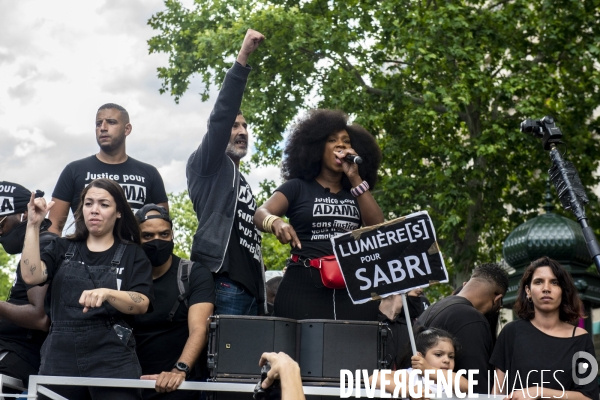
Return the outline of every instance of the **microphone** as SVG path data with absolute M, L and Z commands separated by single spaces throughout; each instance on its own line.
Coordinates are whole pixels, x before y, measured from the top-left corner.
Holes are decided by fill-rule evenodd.
M 363 160 L 360 156 L 352 154 L 347 154 L 344 159 L 346 161 L 350 163 L 360 164 L 364 161 Z

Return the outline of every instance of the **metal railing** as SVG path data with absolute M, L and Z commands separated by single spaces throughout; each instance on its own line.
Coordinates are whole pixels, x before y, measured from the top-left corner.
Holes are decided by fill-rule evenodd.
M 116 379 L 110 378 L 88 378 L 74 377 L 54 376 L 32 375 L 30 377 L 27 397 L 37 398 L 38 394 L 42 394 L 53 400 L 75 400 L 73 399 L 68 399 L 52 391 L 49 385 L 83 386 L 130 388 L 154 389 L 156 381 L 150 380 Z M 254 392 L 255 383 L 211 382 L 194 382 L 186 381 L 181 384 L 178 390 L 189 390 L 211 392 L 227 392 L 250 393 Z M 313 386 L 303 386 L 304 395 L 315 395 L 336 397 L 340 397 L 340 387 Z M 365 398 L 367 397 L 365 389 L 360 389 L 360 397 Z M 375 397 L 380 398 L 380 390 L 375 390 Z M 355 396 L 354 390 L 351 397 Z

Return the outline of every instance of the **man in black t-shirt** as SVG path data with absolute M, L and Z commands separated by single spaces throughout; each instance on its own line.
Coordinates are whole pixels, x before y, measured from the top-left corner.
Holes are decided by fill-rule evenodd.
M 0 301 L 0 373 L 22 380 L 26 387 L 28 383 L 29 375 L 37 374 L 40 366 L 40 349 L 46 337 L 50 322 L 44 310 L 44 299 L 49 285 L 28 287 L 23 280 L 19 268 L 17 268 L 15 281 L 6 301 Z M 11 182 L 0 182 L 0 243 L 8 254 L 18 254 L 22 251 L 27 223 L 27 204 L 32 193 L 22 186 Z M 44 248 L 57 235 L 47 232 L 51 221 L 45 220 L 42 224 L 40 230 L 40 249 Z M 5 387 L 4 391 L 14 393 L 21 393 Z M 43 196 L 43 192 L 38 192 L 38 196 Z
M 478 374 L 474 378 L 479 382 L 474 387 L 474 393 L 488 393 L 489 388 L 494 388 L 488 384 L 489 372 L 492 368 L 489 362 L 493 350 L 492 335 L 489 324 L 484 314 L 497 311 L 502 305 L 502 299 L 508 288 L 508 274 L 496 263 L 487 263 L 475 268 L 470 279 L 464 286 L 459 294 L 447 297 L 429 307 L 417 320 L 418 325 L 443 329 L 454 335 L 460 345 L 460 349 L 457 356 L 454 370 L 477 370 Z
M 386 353 L 383 357 L 388 364 L 387 368 L 394 370 L 407 368 L 411 367 L 410 362 L 406 365 L 401 365 L 402 359 L 410 348 L 409 327 L 406 321 L 402 298 L 401 294 L 397 294 L 386 297 L 382 300 L 379 306 L 379 321 L 387 323 L 389 332 L 386 343 Z M 412 329 L 414 323 L 417 319 L 431 304 L 424 294 L 423 289 L 419 288 L 410 291 L 406 293 L 409 314 L 411 322 L 410 329 Z
M 193 263 L 187 277 L 188 286 L 187 290 L 183 283 L 187 274 L 186 261 L 172 254 L 174 247 L 172 225 L 168 212 L 163 208 L 150 203 L 137 211 L 136 217 L 140 225 L 142 246 L 153 266 L 152 273 L 155 299 L 153 312 L 135 316 L 133 331 L 137 342 L 136 349 L 142 370 L 142 379 L 156 379 L 156 391 L 144 390 L 144 399 L 166 398 L 171 399 L 197 399 L 197 393 L 190 391 L 179 391 L 172 393 L 164 393 L 175 391 L 184 380 L 198 380 L 207 373 L 203 368 L 206 364 L 205 348 L 207 340 L 207 321 L 212 313 L 215 299 L 214 281 L 209 270 L 197 263 Z M 185 293 L 185 301 L 178 300 L 182 289 Z
M 116 104 L 109 103 L 102 106 L 98 109 L 96 116 L 96 139 L 100 149 L 97 154 L 69 163 L 62 172 L 58 180 L 51 198 L 55 203 L 49 214 L 49 219 L 53 222 L 50 231 L 60 236 L 67 220 L 69 209 L 74 213 L 77 209 L 81 192 L 93 179 L 106 178 L 118 182 L 124 190 L 128 202 L 134 213 L 145 204 L 155 203 L 164 207 L 168 210 L 168 200 L 162 178 L 154 166 L 141 162 L 130 157 L 126 153 L 126 138 L 132 130 L 128 112 L 122 107 Z
M 239 110 L 247 78 L 251 69 L 247 62 L 250 54 L 256 50 L 265 37 L 260 33 L 249 29 L 233 66 L 227 73 L 208 123 L 208 130 L 198 148 L 189 158 L 186 170 L 189 194 L 198 218 L 198 228 L 193 241 L 191 259 L 207 267 L 214 275 L 216 293 L 215 314 L 254 315 L 267 313 L 261 248 L 261 237 L 253 222 L 256 203 L 249 185 L 239 170 L 240 160 L 246 155 L 248 147 L 247 123 Z

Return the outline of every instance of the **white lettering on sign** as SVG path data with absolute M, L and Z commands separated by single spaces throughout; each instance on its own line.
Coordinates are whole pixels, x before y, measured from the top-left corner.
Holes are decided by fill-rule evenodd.
M 404 264 L 406 270 L 403 269 L 403 263 L 399 260 L 391 260 L 387 262 L 388 274 L 377 264 L 374 265 L 373 276 L 372 280 L 366 276 L 367 268 L 361 268 L 357 269 L 355 275 L 357 279 L 365 284 L 360 286 L 360 290 L 366 290 L 378 287 L 381 283 L 388 284 L 403 281 L 407 275 L 412 279 L 417 274 L 421 276 L 431 275 L 432 273 L 426 253 L 422 252 L 421 258 L 411 255 L 404 258 Z
M 419 240 L 425 240 L 431 238 L 427 228 L 425 219 L 415 224 L 407 223 L 405 228 L 400 228 L 394 231 L 382 232 L 374 236 L 360 239 L 342 244 L 338 245 L 340 257 L 346 257 L 353 254 L 357 254 L 374 250 L 388 246 L 392 244 L 396 244 L 408 241 L 413 244 Z

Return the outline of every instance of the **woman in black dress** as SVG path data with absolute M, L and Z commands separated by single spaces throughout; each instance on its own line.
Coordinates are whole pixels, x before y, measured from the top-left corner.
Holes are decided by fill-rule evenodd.
M 347 115 L 340 111 L 319 109 L 311 111 L 295 126 L 287 141 L 282 168 L 282 175 L 286 182 L 277 189 L 270 199 L 256 211 L 254 221 L 258 229 L 275 234 L 281 243 L 289 243 L 292 248 L 287 270 L 279 287 L 274 306 L 274 316 L 298 319 L 378 320 L 377 302 L 353 305 L 345 288 L 335 289 L 324 286 L 318 269 L 310 267 L 311 263 L 318 265 L 318 259 L 333 254 L 330 238 L 342 233 L 356 229 L 363 225 L 374 225 L 384 221 L 383 214 L 370 191 L 375 185 L 381 157 L 381 152 L 373 136 L 359 125 L 348 125 Z M 347 155 L 356 155 L 355 147 L 359 151 L 364 163 L 358 165 L 345 159 Z M 280 218 L 283 214 L 289 218 L 289 224 Z
M 579 352 L 587 352 L 595 359 L 593 343 L 589 334 L 584 329 L 576 327 L 576 322 L 584 314 L 571 276 L 558 262 L 547 257 L 543 257 L 529 264 L 520 282 L 515 309 L 519 319 L 506 325 L 498 337 L 490 362 L 496 369 L 496 393 L 508 394 L 513 399 L 542 398 L 559 398 L 573 400 L 598 399 L 598 386 L 596 376 L 589 384 L 580 384 L 572 378 L 578 374 L 573 369 L 574 364 L 581 371 L 587 364 L 589 376 L 589 361 L 578 356 L 573 360 L 574 355 Z M 506 379 L 503 387 L 499 386 Z

